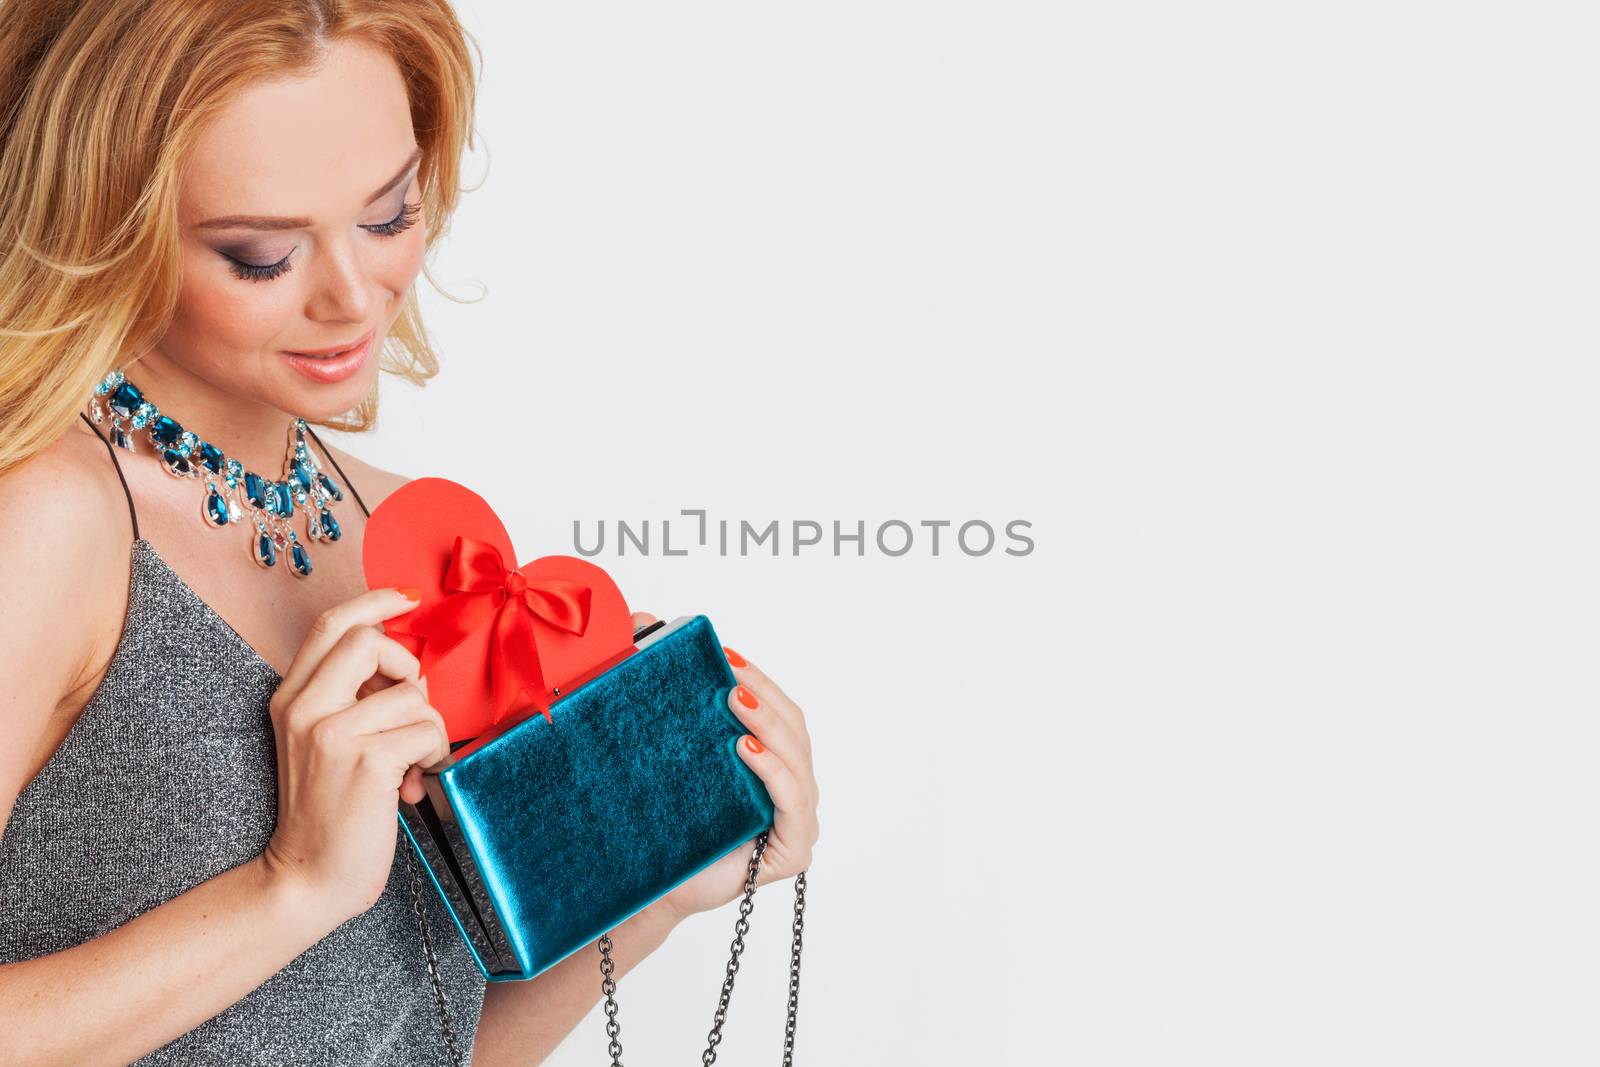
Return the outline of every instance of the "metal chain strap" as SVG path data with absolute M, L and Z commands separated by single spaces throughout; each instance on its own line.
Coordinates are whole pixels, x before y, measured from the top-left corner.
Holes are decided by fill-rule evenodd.
M 744 943 L 744 934 L 748 932 L 760 862 L 768 843 L 770 829 L 758 835 L 748 868 L 729 960 L 707 1046 L 701 1056 L 704 1067 L 714 1064 Z M 463 1067 L 464 1059 L 449 1016 L 445 994 L 422 903 L 421 884 L 409 846 L 405 850 L 413 902 L 433 988 L 438 1017 L 452 1067 Z M 787 1014 L 782 1064 L 792 1067 L 799 991 L 806 871 L 796 874 Z M 596 941 L 600 951 L 608 1050 L 612 1067 L 622 1067 L 615 995 L 614 964 L 611 955 L 612 944 L 608 931 Z
M 442 1034 L 449 1054 L 452 1067 L 463 1067 L 465 1062 L 447 1008 L 446 998 L 439 972 L 438 961 L 433 948 L 421 896 L 421 884 L 411 846 L 407 843 L 404 849 L 414 909 L 418 919 L 422 943 L 424 948 Z
M 768 829 L 758 836 L 749 864 L 730 956 L 707 1046 L 702 1055 L 702 1063 L 707 1067 L 715 1062 L 740 957 L 744 947 L 744 934 L 749 930 L 748 917 L 751 912 L 760 862 L 771 833 Z M 798 1002 L 806 872 L 802 871 L 796 876 L 789 990 L 783 1060 L 784 1067 L 792 1064 Z M 609 935 L 603 935 L 597 943 L 601 954 L 602 988 L 605 998 L 606 1029 L 610 1040 L 608 1047 L 612 1067 L 622 1067 L 618 1025 L 616 1021 L 617 1007 L 613 994 L 616 987 Z
M 795 887 L 794 917 L 792 923 L 792 935 L 789 988 L 787 1004 L 787 1018 L 784 1043 L 783 1067 L 791 1067 L 796 1029 L 796 1020 L 799 993 L 803 919 L 805 905 L 806 871 L 801 871 L 795 877 Z

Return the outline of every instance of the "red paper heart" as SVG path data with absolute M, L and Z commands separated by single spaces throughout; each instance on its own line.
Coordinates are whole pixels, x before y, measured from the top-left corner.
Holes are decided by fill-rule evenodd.
M 363 538 L 363 567 L 369 588 L 412 586 L 422 590 L 418 609 L 385 622 L 384 631 L 415 654 L 421 653 L 424 639 L 396 630 L 395 623 L 425 612 L 452 594 L 443 585 L 458 534 L 495 546 L 508 570 L 516 566 L 512 544 L 500 519 L 483 499 L 466 487 L 445 478 L 425 477 L 409 481 L 388 495 L 370 515 Z M 547 711 L 558 690 L 565 693 L 633 652 L 631 615 L 619 588 L 603 569 L 578 557 L 545 555 L 515 569 L 528 581 L 552 579 L 586 585 L 590 590 L 589 622 L 580 636 L 536 620 L 533 630 L 545 692 L 527 694 L 528 704 L 501 721 L 501 728 L 535 711 Z M 495 726 L 490 663 L 491 626 L 476 628 L 426 671 L 430 703 L 442 714 L 451 742 L 480 736 Z

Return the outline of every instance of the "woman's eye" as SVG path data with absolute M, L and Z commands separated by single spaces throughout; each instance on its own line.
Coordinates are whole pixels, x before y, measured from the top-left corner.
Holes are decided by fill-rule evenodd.
M 407 230 L 419 220 L 421 211 L 421 201 L 415 202 L 403 202 L 399 214 L 393 219 L 385 223 L 362 227 L 381 236 L 392 236 Z
M 226 253 L 221 253 L 228 261 L 233 274 L 243 280 L 256 281 L 268 281 L 280 276 L 292 268 L 289 261 L 294 249 L 280 260 L 269 265 L 259 265 L 246 262 Z M 421 201 L 413 202 L 403 202 L 399 214 L 388 222 L 360 227 L 379 236 L 394 236 L 410 228 L 420 219 L 422 206 Z
M 289 261 L 293 248 L 291 252 L 275 263 L 266 265 L 257 265 L 244 262 L 224 253 L 234 275 L 244 280 L 255 281 L 271 280 L 285 273 L 291 269 Z

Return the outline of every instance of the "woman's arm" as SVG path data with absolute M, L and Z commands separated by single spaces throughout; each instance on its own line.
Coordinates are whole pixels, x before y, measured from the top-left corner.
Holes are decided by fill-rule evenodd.
M 219 1013 L 261 984 L 343 921 L 301 888 L 305 884 L 260 856 L 196 886 L 95 939 L 36 959 L 0 965 L 0 1061 L 12 1065 L 122 1065 L 141 1057 Z M 0 834 L 8 823 L 17 796 L 60 738 L 59 708 L 84 700 L 121 628 L 128 581 L 129 528 L 121 489 L 97 439 L 70 432 L 59 445 L 0 480 L 0 774 Z M 41 866 L 29 876 L 51 878 L 51 870 Z M 117 521 L 86 521 L 93 515 L 115 516 Z
M 338 925 L 288 873 L 276 871 L 260 856 L 197 885 L 100 937 L 44 957 L 0 966 L 0 1019 L 5 1019 L 5 1063 L 19 1067 L 123 1065 L 144 1056 L 211 1018 L 251 992 Z
M 522 982 L 493 982 L 488 985 L 473 1048 L 473 1067 L 530 1067 L 543 1061 L 602 998 L 599 951 L 592 942 L 530 980 Z M 657 901 L 623 922 L 612 934 L 613 980 L 617 980 L 664 943 L 680 918 L 665 901 Z M 603 1048 L 604 1033 L 598 1033 L 596 1048 Z

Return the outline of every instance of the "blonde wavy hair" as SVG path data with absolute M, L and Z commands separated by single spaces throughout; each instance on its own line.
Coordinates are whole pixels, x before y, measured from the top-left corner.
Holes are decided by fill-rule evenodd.
M 415 136 L 424 153 L 418 172 L 428 224 L 425 257 L 445 234 L 458 201 L 461 155 L 474 141 L 473 116 L 482 52 L 445 0 L 0 0 L 0 477 L 44 449 L 66 430 L 97 382 L 130 355 L 147 351 L 162 338 L 176 309 L 180 275 L 177 211 L 180 174 L 205 124 L 242 89 L 261 80 L 311 74 L 334 39 L 362 38 L 393 55 L 407 86 Z M 439 370 L 412 286 L 380 356 L 380 368 L 421 385 Z M 319 426 L 364 432 L 376 422 L 376 389 L 354 409 Z

